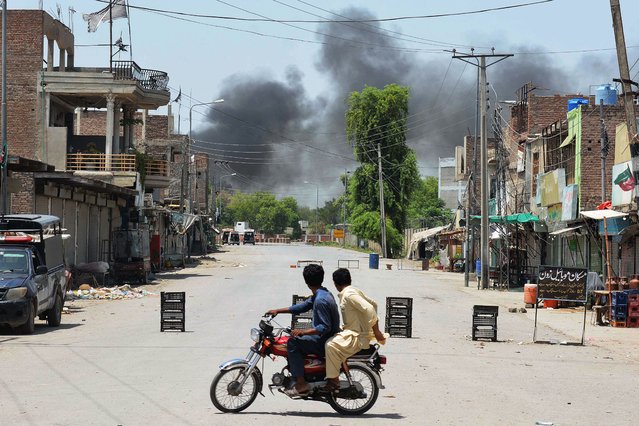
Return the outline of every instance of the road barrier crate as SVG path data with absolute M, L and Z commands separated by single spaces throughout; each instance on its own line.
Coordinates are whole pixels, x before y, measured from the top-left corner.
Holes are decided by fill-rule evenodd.
M 629 294 L 628 297 L 628 304 L 630 305 L 635 304 L 639 304 L 639 294 Z
M 387 297 L 386 302 L 386 313 L 385 330 L 390 336 L 397 337 L 412 337 L 412 309 L 413 299 L 411 298 L 393 297 Z
M 472 341 L 476 340 L 480 338 L 485 339 L 489 339 L 493 341 L 497 341 L 497 326 L 498 306 L 476 305 L 473 308 L 472 331 Z
M 628 301 L 628 294 L 623 291 L 612 291 L 611 297 L 613 306 L 618 305 L 627 305 Z
M 629 317 L 627 320 L 626 325 L 627 323 L 627 327 L 634 328 L 639 328 L 639 317 Z
M 412 336 L 412 327 L 398 326 L 387 326 L 385 331 L 392 337 L 400 337 L 411 338 Z
M 639 305 L 634 304 L 632 305 L 628 305 L 627 309 L 627 313 L 629 317 L 635 317 L 639 316 Z
M 185 292 L 161 292 L 161 301 L 160 318 L 161 332 L 168 330 L 178 330 L 184 332 L 185 330 Z
M 296 315 L 292 315 L 291 322 L 291 329 L 307 329 L 313 327 L 312 322 L 312 310 Z M 310 296 L 293 295 L 292 300 L 292 305 L 295 305 L 304 301 L 310 297 Z

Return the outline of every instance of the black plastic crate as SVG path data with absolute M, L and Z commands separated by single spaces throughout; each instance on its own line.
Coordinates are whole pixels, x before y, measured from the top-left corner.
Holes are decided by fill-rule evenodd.
M 292 315 L 291 322 L 291 329 L 303 329 L 312 328 L 312 310 L 296 315 Z M 293 295 L 292 300 L 292 305 L 295 305 L 304 301 L 312 296 L 305 296 Z
M 168 330 L 176 330 L 184 332 L 185 330 L 185 302 L 186 296 L 185 292 L 161 292 L 161 301 L 160 318 L 161 332 Z
M 493 341 L 497 341 L 497 326 L 498 306 L 480 305 L 473 306 L 472 329 L 472 340 L 483 339 L 489 339 Z
M 385 331 L 392 337 L 400 337 L 411 338 L 412 336 L 412 327 L 408 326 L 387 326 Z

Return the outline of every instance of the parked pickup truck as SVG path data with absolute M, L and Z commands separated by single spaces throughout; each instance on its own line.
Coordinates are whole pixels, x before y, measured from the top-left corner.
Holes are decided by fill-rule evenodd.
M 49 326 L 54 327 L 60 325 L 67 283 L 63 258 L 64 251 L 59 217 L 45 215 L 0 215 L 0 326 L 9 326 L 24 334 L 33 334 L 36 315 L 42 320 L 46 319 Z

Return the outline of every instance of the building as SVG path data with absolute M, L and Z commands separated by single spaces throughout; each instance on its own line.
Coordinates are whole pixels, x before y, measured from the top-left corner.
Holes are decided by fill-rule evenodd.
M 438 197 L 444 201 L 447 209 L 455 210 L 461 205 L 464 189 L 464 183 L 456 179 L 455 157 L 451 157 L 449 158 L 439 158 L 438 173 Z
M 135 111 L 154 109 L 169 102 L 168 76 L 165 72 L 140 68 L 134 61 L 113 61 L 113 67 L 76 67 L 74 38 L 69 28 L 42 10 L 8 10 L 7 15 L 7 118 L 9 155 L 8 184 L 10 195 L 8 210 L 13 213 L 41 213 L 59 216 L 73 243 L 65 245 L 66 263 L 71 264 L 108 259 L 111 230 L 124 226 L 130 219 L 135 220 L 134 212 L 142 199 L 139 164 L 131 152 Z M 87 136 L 74 132 L 79 126 L 77 110 L 104 109 L 105 123 L 101 130 Z

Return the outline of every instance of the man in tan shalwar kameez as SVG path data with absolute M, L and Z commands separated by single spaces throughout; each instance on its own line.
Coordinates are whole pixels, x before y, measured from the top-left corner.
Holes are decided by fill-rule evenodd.
M 339 388 L 339 379 L 340 367 L 346 359 L 360 351 L 369 347 L 371 340 L 377 340 L 380 344 L 385 344 L 385 337 L 378 328 L 377 304 L 360 290 L 351 286 L 351 277 L 348 269 L 340 268 L 333 273 L 333 280 L 338 292 L 340 308 L 344 324 L 341 331 L 327 341 L 325 345 L 327 390 L 332 391 Z

